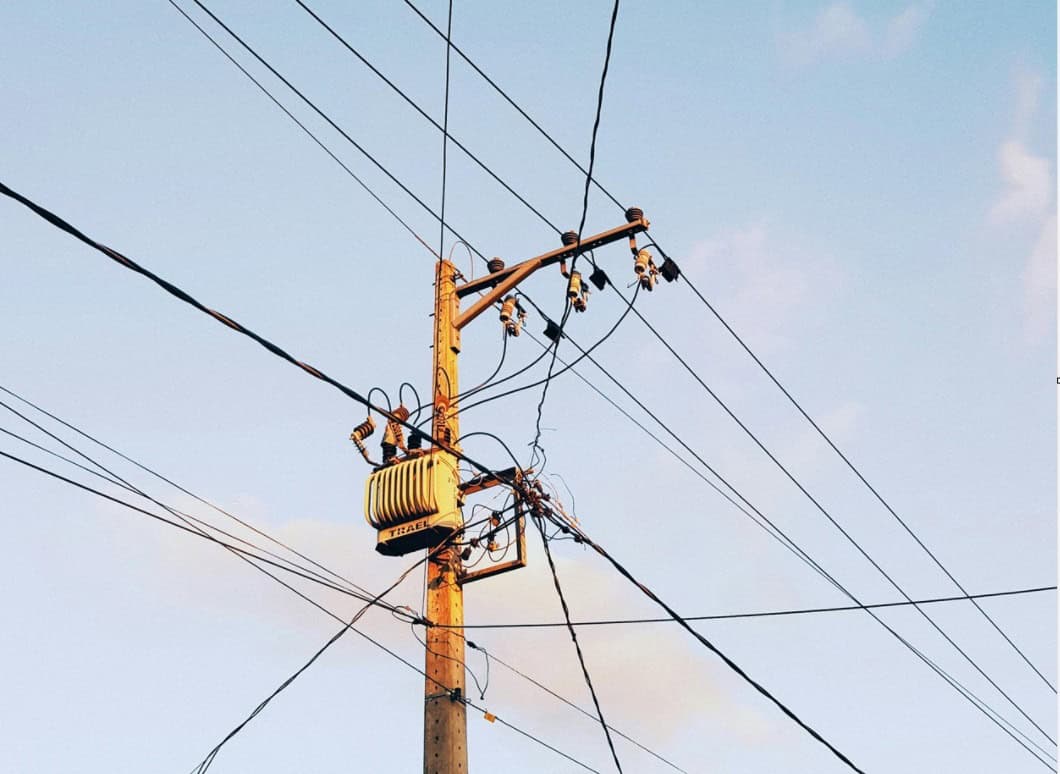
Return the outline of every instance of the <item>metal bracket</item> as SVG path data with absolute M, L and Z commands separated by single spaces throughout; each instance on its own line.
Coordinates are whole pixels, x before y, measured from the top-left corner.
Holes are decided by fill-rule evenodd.
M 525 532 L 525 516 L 523 508 L 523 502 L 516 489 L 513 493 L 515 498 L 516 558 L 510 561 L 489 566 L 471 573 L 461 572 L 457 578 L 457 583 L 462 586 L 469 583 L 524 567 L 527 563 L 527 558 Z M 517 481 L 521 481 L 522 471 L 514 471 Z M 496 481 L 485 485 L 490 486 L 500 483 Z M 474 480 L 466 482 L 471 485 Z
M 575 244 L 564 246 L 512 266 L 465 283 L 456 288 L 455 293 L 460 298 L 479 291 L 488 291 L 452 322 L 457 330 L 461 329 L 487 309 L 491 307 L 524 279 L 539 269 L 554 264 L 609 243 L 647 231 L 650 225 L 646 218 L 639 217 L 623 225 L 586 238 Z

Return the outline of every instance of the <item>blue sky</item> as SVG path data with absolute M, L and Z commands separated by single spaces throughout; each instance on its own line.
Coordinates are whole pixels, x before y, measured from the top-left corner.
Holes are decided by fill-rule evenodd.
M 858 2 L 626 3 L 619 15 L 598 143 L 596 176 L 624 202 L 643 207 L 661 244 L 967 589 L 977 593 L 1053 584 L 1056 572 L 1056 12 L 1050 3 Z M 428 393 L 432 256 L 165 3 L 38 3 L 0 7 L 0 180 L 362 392 L 409 380 Z M 220 550 L 6 462 L 0 466 L 5 544 L 4 710 L 0 710 L 0 742 L 12 772 L 186 771 L 335 630 L 332 621 Z M 383 589 L 413 560 L 378 557 L 360 512 L 365 466 L 345 439 L 363 409 L 6 201 L 0 204 L 2 383 L 372 589 Z M 569 373 L 552 384 L 543 416 L 549 475 L 586 530 L 684 615 L 844 604 L 845 600 Z M 704 623 L 697 627 L 867 771 L 1032 772 L 1044 769 L 862 612 Z M 583 629 L 582 643 L 609 722 L 693 772 L 843 771 L 835 760 L 674 625 Z M 365 642 L 348 635 L 224 749 L 214 771 L 407 771 L 419 768 L 423 678 Z M 955 589 L 787 403 L 682 282 L 640 296 L 637 308 L 860 543 L 914 597 L 950 595 Z M 635 318 L 599 348 L 599 361 L 863 601 L 892 601 L 899 595 L 814 509 Z M 610 3 L 456 3 L 452 38 L 579 159 L 586 162 Z M 292 3 L 208 3 L 427 203 L 438 206 L 442 137 Z M 453 58 L 449 130 L 562 228 L 577 227 L 584 178 L 459 60 Z M 403 3 L 316 1 L 312 6 L 435 118 L 443 112 L 444 45 Z M 555 247 L 556 235 L 450 146 L 446 218 L 480 250 L 513 262 Z M 598 726 L 494 664 L 484 706 L 603 771 L 610 759 Z M 931 606 L 931 615 L 1041 726 L 1056 729 L 1056 699 L 967 603 Z M 528 569 L 467 588 L 467 622 L 558 621 L 561 614 L 536 540 Z M 562 630 L 485 630 L 475 641 L 584 706 L 590 706 L 568 637 Z M 557 562 L 576 619 L 658 615 L 658 611 L 589 552 L 558 542 Z M 1056 684 L 1056 599 L 1051 593 L 984 601 L 984 607 Z M 469 759 L 474 770 L 569 771 L 563 759 L 470 712 Z M 880 616 L 1028 735 L 1049 746 L 914 610 L 891 609 Z M 432 245 L 438 224 L 278 84 L 276 93 Z M 461 429 L 497 432 L 520 455 L 533 435 L 537 390 L 467 412 Z M 463 385 L 485 378 L 500 358 L 497 323 L 489 313 L 464 332 Z M 570 322 L 578 343 L 596 342 L 625 308 L 609 289 Z M 416 664 L 423 652 L 406 626 L 372 611 L 363 629 Z M 157 497 L 212 521 L 216 513 L 108 458 Z M 546 270 L 525 288 L 559 317 L 563 279 Z M 585 229 L 594 233 L 621 223 L 622 212 L 594 193 Z M 633 280 L 619 244 L 596 255 L 617 284 Z M 589 363 L 578 370 L 642 421 L 649 420 Z M 509 341 L 505 371 L 529 361 L 541 350 L 525 336 Z M 667 770 L 633 746 L 618 743 L 627 771 Z M 476 437 L 467 452 L 498 467 L 508 463 L 499 446 Z M 0 449 L 79 475 L 5 436 Z M 419 608 L 417 574 L 388 598 Z M 321 602 L 346 615 L 354 601 L 307 587 Z M 447 3 L 423 0 L 422 10 L 442 26 Z M 0 427 L 40 438 L 8 412 Z

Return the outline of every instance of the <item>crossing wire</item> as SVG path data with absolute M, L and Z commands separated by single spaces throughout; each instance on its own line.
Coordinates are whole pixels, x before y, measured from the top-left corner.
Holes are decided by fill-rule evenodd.
M 351 631 L 449 693 L 454 693 L 453 689 L 441 683 L 391 649 L 355 627 L 348 625 L 346 620 L 339 615 L 263 568 L 259 567 L 261 571 L 268 575 L 290 591 L 343 625 L 345 630 Z M 171 522 L 151 512 L 83 484 L 60 474 L 37 465 L 24 459 L 0 450 L 0 456 L 16 462 L 45 475 L 87 492 L 91 493 L 117 504 L 187 531 L 193 531 L 176 522 Z M 529 732 L 500 717 L 490 713 L 495 721 L 561 756 L 587 770 L 599 773 L 594 769 Z M 461 702 L 485 714 L 486 710 L 465 697 L 460 697 Z
M 596 154 L 596 146 L 603 105 L 605 87 L 612 51 L 620 0 L 615 0 L 610 19 L 605 55 L 598 90 L 594 121 L 591 134 L 588 169 L 585 180 L 581 215 L 576 235 L 576 244 L 580 244 L 587 215 L 589 191 Z M 548 370 L 536 411 L 535 434 L 531 445 L 535 458 L 540 449 L 540 439 L 542 431 L 543 410 L 550 384 L 564 330 L 573 309 L 573 299 L 564 298 L 564 310 L 558 329 Z M 576 265 L 580 254 L 575 252 L 571 263 L 568 290 L 565 296 L 570 296 L 570 287 L 574 282 Z
M 839 522 L 823 504 L 808 490 L 741 419 L 734 412 L 642 314 L 636 309 L 632 309 L 634 313 L 662 343 L 695 380 L 772 462 L 840 533 L 902 596 L 963 658 L 1029 722 L 1047 739 L 1055 745 L 1056 739 L 1037 722 L 992 678 L 979 665 L 928 613 L 913 603 L 913 599 L 905 590 L 861 545 Z M 622 297 L 621 291 L 615 287 L 616 292 Z
M 361 594 L 362 601 L 370 598 L 371 593 L 353 581 L 318 562 L 284 542 L 188 489 L 85 431 L 1 384 L 0 390 L 71 431 L 120 458 L 225 517 L 296 556 L 326 574 Z M 0 400 L 2 406 L 84 458 L 89 459 L 52 433 Z M 205 522 L 201 523 L 230 537 L 235 536 Z M 117 481 L 113 482 L 135 493 L 136 489 Z M 101 475 L 94 471 L 88 470 L 95 475 Z M 280 557 L 269 552 L 275 559 Z M 56 453 L 43 449 L 52 455 Z M 259 546 L 254 547 L 264 551 Z M 187 517 L 194 518 L 185 513 Z M 314 572 L 319 577 L 324 577 Z
M 868 604 L 720 614 L 682 616 L 687 621 L 712 621 L 795 616 L 828 613 L 904 607 L 913 604 L 932 604 L 967 601 L 971 598 L 976 600 L 1026 595 L 1058 590 L 1056 585 L 982 593 L 969 596 L 961 595 L 920 599 L 914 602 L 898 601 Z M 567 626 L 566 622 L 512 622 L 506 623 L 468 624 L 457 626 L 448 624 L 449 628 L 469 629 L 513 629 L 536 628 L 557 628 Z M 654 618 L 618 619 L 573 621 L 572 626 L 579 627 L 673 623 L 673 618 Z
M 1 385 L 0 390 L 14 397 L 37 411 L 175 488 L 231 518 L 247 528 L 281 546 L 362 592 L 366 596 L 352 595 L 368 604 L 383 607 L 398 615 L 405 615 L 406 607 L 396 607 L 382 601 L 382 594 L 374 596 L 348 579 L 332 571 L 264 532 L 175 483 L 166 477 L 158 473 L 22 396 Z M 0 431 L 101 479 L 114 483 L 133 493 L 139 493 L 136 489 L 27 439 L 0 427 Z M 584 710 L 529 675 L 495 656 L 491 652 L 490 657 L 515 674 L 584 714 Z M 0 405 L 17 415 L 41 431 L 94 464 L 98 465 L 97 461 L 81 452 L 1 401 Z M 684 771 L 664 757 L 627 735 L 612 728 L 615 733 L 678 771 Z M 179 512 L 189 519 L 256 548 L 263 550 L 185 512 Z M 411 623 L 432 626 L 438 625 L 422 617 L 411 615 Z M 482 649 L 477 644 L 468 642 L 471 647 Z M 264 551 L 274 558 L 281 559 L 278 555 Z M 179 526 L 175 523 L 165 520 L 168 525 Z M 328 586 L 334 590 L 341 591 L 346 590 Z
M 593 541 L 576 525 L 556 517 L 550 510 L 543 506 L 541 510 L 541 518 L 545 518 L 544 514 L 549 513 L 548 518 L 565 532 L 574 532 L 579 541 L 592 548 L 604 558 L 610 562 L 614 569 L 638 588 L 650 599 L 665 610 L 673 620 L 682 626 L 705 647 L 721 659 L 729 669 L 734 672 L 816 740 L 822 744 L 836 757 L 853 771 L 864 773 L 853 761 L 835 747 L 804 721 L 788 706 L 753 678 L 700 633 L 649 589 L 633 577 L 630 572 L 601 547 Z
M 575 648 L 577 656 L 584 680 L 587 686 L 596 711 L 596 717 L 603 728 L 608 745 L 617 770 L 621 773 L 622 769 L 621 763 L 614 746 L 609 727 L 604 717 L 601 706 L 590 676 L 576 631 L 571 624 L 569 608 L 559 580 L 557 570 L 549 546 L 549 539 L 541 519 L 534 519 L 542 539 L 542 543 L 553 581 L 565 620 L 567 629 Z
M 421 207 L 423 205 L 422 201 L 420 201 Z M 412 192 L 408 192 L 407 189 L 405 189 L 407 193 L 411 193 Z M 298 92 L 300 96 L 301 95 L 298 91 L 297 93 L 297 89 L 296 92 L 297 94 Z M 355 143 L 354 143 L 355 145 L 357 144 Z M 373 159 L 372 159 L 373 161 L 375 160 Z M 344 132 L 343 134 L 345 134 Z M 349 137 L 348 139 L 350 139 Z M 304 99 L 304 98 L 303 97 L 303 99 Z M 352 140 L 351 139 L 351 141 L 352 141 Z M 358 145 L 358 147 L 359 147 L 359 146 Z M 377 163 L 377 162 L 376 161 L 376 163 Z M 399 182 L 399 184 L 400 184 L 400 183 Z M 403 186 L 403 188 L 404 188 L 404 187 Z M 413 196 L 414 196 L 414 195 L 413 194 Z M 419 199 L 418 200 L 419 202 Z M 428 209 L 429 209 L 429 208 L 428 207 Z
M 351 399 L 410 430 L 417 429 L 405 420 L 372 404 L 362 395 L 316 368 L 297 359 L 275 344 L 230 318 L 207 307 L 184 291 L 111 248 L 92 239 L 58 216 L 14 190 L 0 180 L 0 193 L 18 202 L 49 223 L 103 254 L 120 265 L 149 279 L 172 295 L 225 325 L 236 332 L 253 340 L 272 354 L 335 388 Z M 492 470 L 442 440 L 428 436 L 427 440 L 439 448 L 468 463 L 483 473 L 516 486 L 520 484 L 502 472 Z M 814 738 L 835 749 L 815 731 Z M 278 579 L 281 583 L 307 599 L 302 593 Z M 342 624 L 346 621 L 328 612 Z M 14 459 L 11 455 L 1 452 L 4 456 Z M 321 607 L 317 602 L 311 601 L 314 605 Z M 468 701 L 469 706 L 478 707 Z
M 741 512 L 778 541 L 860 608 L 866 608 L 859 599 L 829 573 L 711 465 L 637 397 L 620 381 L 600 365 L 596 359 L 589 354 L 586 358 L 698 462 L 721 482 L 733 494 L 724 491 L 708 479 L 701 477 Z M 986 717 L 1030 753 L 1051 768 L 1047 762 L 1030 749 L 1029 744 L 1052 759 L 1051 755 L 949 674 L 916 648 L 870 609 L 865 609 L 866 613 Z M 575 347 L 584 352 L 576 343 L 572 341 Z
M 803 407 L 719 312 L 696 287 L 687 275 L 682 274 L 689 287 L 711 313 L 814 429 L 913 539 L 1019 656 L 1053 692 L 1057 693 L 1057 688 L 1034 664 L 1024 652 L 964 587 L 936 555 L 884 498 Z M 546 130 L 456 44 L 450 41 L 451 48 L 515 110 L 579 171 L 588 175 L 588 171 Z M 404 0 L 406 5 L 438 35 L 444 34 L 411 0 Z M 591 182 L 619 209 L 626 210 L 625 206 L 594 177 Z M 667 258 L 665 251 L 656 242 L 655 247 Z
M 727 407 L 644 316 L 637 312 L 637 316 L 737 423 L 828 520 L 885 579 L 908 600 L 913 599 L 819 502 Z M 992 687 L 1048 740 L 1055 745 L 1056 740 L 1036 721 L 961 647 L 925 611 L 913 606 L 975 670 L 989 682 Z M 560 334 L 552 346 L 552 357 L 537 408 L 534 439 L 531 444 L 534 454 L 530 467 L 536 466 L 540 439 L 543 407 L 551 380 L 551 375 L 563 330 L 571 313 L 571 307 L 567 305 L 559 325 Z M 580 239 L 588 201 L 588 192 L 592 177 L 596 132 L 598 125 L 615 21 L 619 4 L 616 0 L 612 15 L 607 54 L 601 79 L 589 166 L 586 176 L 582 218 L 578 233 Z M 437 128 L 441 129 L 437 122 L 336 32 L 315 14 L 312 15 L 376 74 Z M 529 208 L 547 222 L 537 209 L 515 194 Z M 511 187 L 482 165 L 511 192 Z M 549 223 L 555 231 L 559 231 L 555 224 Z M 576 259 L 572 263 L 572 271 Z
M 396 183 L 411 196 L 414 200 L 435 217 L 438 217 L 422 200 L 417 197 L 405 186 L 391 174 L 370 154 L 368 154 L 366 150 L 355 141 L 344 131 L 339 127 L 329 118 L 324 114 L 311 102 L 298 90 L 294 87 L 281 75 L 273 68 L 266 62 L 252 50 L 251 49 L 251 53 L 261 61 L 267 67 L 278 77 L 301 98 L 312 108 L 322 115 L 331 125 L 335 128 L 349 141 L 360 151 L 368 157 L 370 161 L 371 161 L 393 180 Z M 942 673 L 941 673 L 945 680 L 946 678 L 954 687 L 968 698 L 971 700 L 974 698 L 974 695 L 969 696 L 967 692 L 960 687 L 959 684 L 955 684 L 952 682 L 952 678 L 950 678 L 946 675 Z M 313 373 L 303 365 L 301 364 L 296 363 L 294 364 L 298 365 L 308 372 Z M 978 706 L 979 705 L 974 705 L 981 711 L 985 713 L 986 712 L 983 708 Z M 375 409 L 386 416 L 388 412 L 384 412 L 380 409 Z M 327 382 L 331 383 L 331 380 L 328 378 L 320 377 L 318 378 L 323 378 L 324 381 L 329 381 Z M 459 237 L 461 236 L 458 233 L 454 231 L 453 234 Z M 475 252 L 485 259 L 484 258 L 480 252 L 476 250 Z M 596 366 L 600 367 L 598 363 L 595 363 L 595 361 L 593 361 Z M 244 47 L 247 47 L 249 51 L 250 49 L 245 45 L 247 44 L 243 43 Z M 897 633 L 893 632 L 893 630 L 891 630 L 893 635 L 894 633 L 897 637 Z M 582 377 L 579 373 L 579 377 L 583 379 L 584 381 L 584 377 Z M 997 720 L 994 720 L 995 723 L 997 723 Z M 605 372 L 606 376 L 610 374 L 606 374 L 606 370 Z M 912 646 L 910 646 L 906 643 L 908 647 L 910 647 Z M 730 500 L 732 499 L 730 498 L 726 498 Z M 916 652 L 914 648 L 913 650 L 915 652 Z M 592 389 L 596 389 L 595 387 Z M 1007 724 L 1007 721 L 1003 721 L 1006 722 Z M 294 362 L 293 359 L 292 362 Z M 596 391 L 599 392 L 599 390 Z M 403 421 L 402 424 L 404 424 Z M 1004 720 L 1003 717 L 1002 720 Z M 1008 733 L 1007 730 L 1006 733 Z M 627 412 L 622 412 L 625 413 Z M 1037 748 L 1040 749 L 1042 748 Z

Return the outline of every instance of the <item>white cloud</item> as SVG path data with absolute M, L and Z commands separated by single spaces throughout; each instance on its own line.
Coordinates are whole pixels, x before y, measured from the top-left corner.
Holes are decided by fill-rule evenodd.
M 762 222 L 748 226 L 730 230 L 694 245 L 688 259 L 691 266 L 702 266 L 704 272 L 709 271 L 719 295 L 727 299 L 726 306 L 731 310 L 725 314 L 755 347 L 766 349 L 776 348 L 783 340 L 800 313 L 812 299 L 830 291 L 835 279 L 833 267 L 819 256 L 807 253 L 789 240 L 778 240 Z
M 928 17 L 930 7 L 926 4 L 914 4 L 909 6 L 887 22 L 886 27 L 879 44 L 881 52 L 886 56 L 891 57 L 897 56 L 910 48 L 917 38 Z
M 1043 216 L 1051 203 L 1052 193 L 1052 174 L 1048 159 L 1032 154 L 1021 140 L 1009 139 L 1002 143 L 998 153 L 998 161 L 1004 188 L 990 212 L 991 220 L 997 223 L 1004 223 L 1026 218 L 1039 218 Z
M 906 51 L 916 40 L 928 17 L 931 7 L 929 3 L 913 3 L 891 18 L 878 22 L 875 26 L 857 13 L 850 3 L 841 0 L 825 7 L 808 26 L 781 34 L 779 41 L 782 56 L 790 65 L 803 66 L 831 57 L 848 57 L 852 55 L 894 57 Z
M 1030 149 L 1028 138 L 1037 115 L 1042 79 L 1036 74 L 1021 70 L 1015 77 L 1015 105 L 1012 130 L 998 149 L 998 164 L 1002 188 L 989 212 L 989 221 L 995 225 L 1029 224 L 1035 228 L 1035 241 L 1028 256 L 1024 259 L 1022 272 L 1024 324 L 1027 337 L 1033 341 L 1045 335 L 1055 322 L 1057 275 L 1057 225 L 1054 176 L 1051 162 L 1047 157 L 1037 155 Z

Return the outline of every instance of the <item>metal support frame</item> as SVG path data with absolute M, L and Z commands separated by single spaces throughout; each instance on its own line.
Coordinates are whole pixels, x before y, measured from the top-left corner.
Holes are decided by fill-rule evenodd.
M 466 283 L 456 288 L 456 295 L 461 298 L 470 294 L 489 289 L 471 307 L 455 318 L 454 325 L 458 330 L 464 327 L 538 269 L 552 265 L 623 238 L 632 238 L 638 233 L 647 231 L 651 223 L 642 217 L 620 226 L 584 239 L 572 245 L 567 245 Z

